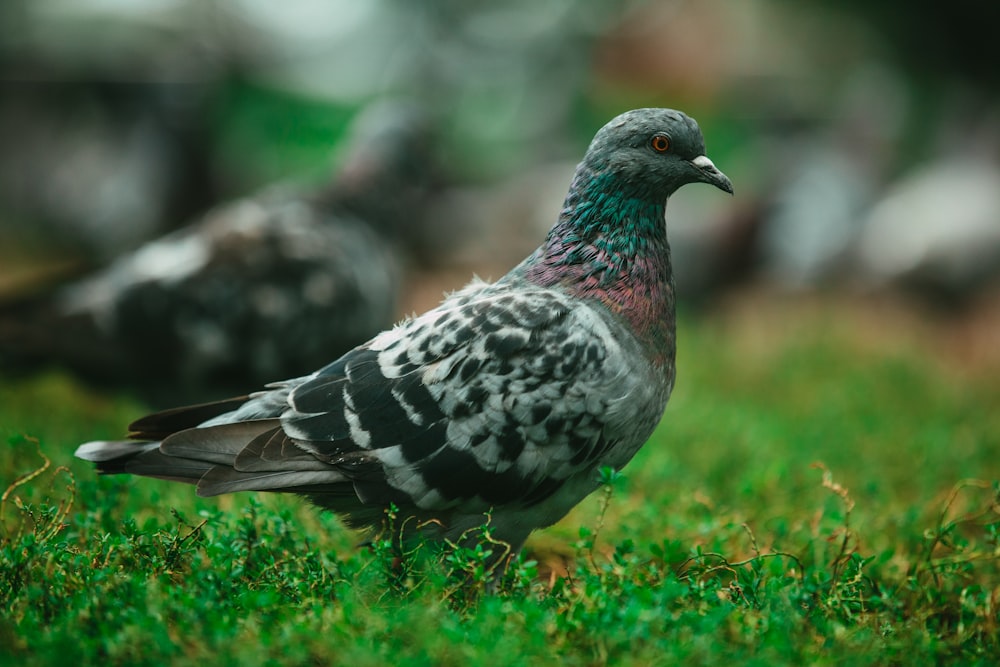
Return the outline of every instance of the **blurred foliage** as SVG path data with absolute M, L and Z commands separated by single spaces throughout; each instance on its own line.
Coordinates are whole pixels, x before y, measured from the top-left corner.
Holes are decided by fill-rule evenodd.
M 919 79 L 930 76 L 988 90 L 994 95 L 999 92 L 995 64 L 995 51 L 992 47 L 996 27 L 1000 22 L 1000 8 L 997 4 L 975 0 L 956 0 L 943 4 L 932 0 L 867 2 L 856 0 L 832 2 L 828 0 L 813 1 L 854 13 L 872 25 L 899 63 L 908 71 L 909 75 Z
M 654 105 L 685 109 L 702 123 L 713 158 L 736 183 L 738 197 L 727 204 L 696 204 L 685 216 L 702 229 L 692 266 L 757 267 L 770 278 L 800 286 L 849 281 L 938 291 L 957 301 L 1000 276 L 1000 237 L 996 230 L 997 201 L 961 217 L 967 196 L 928 207 L 908 199 L 889 227 L 920 217 L 910 233 L 916 265 L 882 271 L 894 258 L 864 237 L 881 202 L 910 184 L 914 170 L 954 161 L 968 166 L 968 181 L 994 179 L 1000 136 L 989 34 L 1000 10 L 988 3 L 962 0 L 932 11 L 928 3 L 728 0 L 554 0 L 550 2 L 337 2 L 233 0 L 110 3 L 93 0 L 19 0 L 0 12 L 0 114 L 0 241 L 85 266 L 100 264 L 192 219 L 200 210 L 274 180 L 318 181 L 326 173 L 347 119 L 372 100 L 399 97 L 424 105 L 439 120 L 451 185 L 506 184 L 538 165 L 576 159 L 597 128 L 622 109 Z M 788 258 L 765 239 L 773 229 L 790 246 L 813 245 L 817 258 Z M 941 174 L 931 174 L 917 191 L 945 192 Z M 504 220 L 505 211 L 474 211 L 461 217 Z M 803 273 L 790 280 L 782 267 L 799 259 Z M 963 240 L 950 247 L 939 238 L 955 227 Z M 821 215 L 851 201 L 847 216 Z M 531 217 L 505 200 L 507 216 Z M 512 199 L 533 202 L 538 192 L 518 192 Z M 809 227 L 830 229 L 833 241 Z M 791 221 L 792 235 L 776 220 Z
M 248 189 L 283 180 L 293 173 L 299 181 L 321 183 L 328 179 L 333 166 L 334 149 L 343 137 L 350 120 L 357 113 L 357 109 L 278 90 L 268 89 L 248 81 L 232 80 L 218 95 L 211 114 L 214 140 L 216 144 L 216 169 L 223 174 L 241 174 L 243 183 L 238 183 L 240 189 Z

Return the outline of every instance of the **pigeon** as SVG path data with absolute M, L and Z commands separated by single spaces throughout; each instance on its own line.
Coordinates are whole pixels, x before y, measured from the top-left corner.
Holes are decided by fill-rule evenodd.
M 833 110 L 826 108 L 821 124 L 807 123 L 804 132 L 790 133 L 788 127 L 774 128 L 773 140 L 779 141 L 782 149 L 767 151 L 775 157 L 767 169 L 775 181 L 759 239 L 760 260 L 768 280 L 789 291 L 806 290 L 843 281 L 854 273 L 851 260 L 852 249 L 861 235 L 867 214 L 886 182 L 891 159 L 897 153 L 898 139 L 906 118 L 908 103 L 900 75 L 892 69 L 869 63 L 851 72 Z M 787 164 L 796 164 L 796 169 L 788 171 Z M 879 105 L 871 105 L 871 99 L 879 99 Z
M 575 173 L 561 212 L 541 246 L 495 283 L 476 279 L 428 312 L 406 319 L 310 375 L 275 383 L 247 396 L 164 411 L 133 422 L 129 440 L 81 444 L 75 456 L 94 463 L 103 474 L 127 473 L 194 484 L 200 497 L 240 491 L 271 491 L 298 494 L 339 515 L 348 526 L 378 532 L 389 528 L 400 543 L 465 544 L 483 540 L 481 528 L 488 523 L 490 538 L 519 551 L 531 531 L 553 524 L 601 484 L 601 471 L 622 468 L 649 438 L 663 413 L 675 379 L 675 299 L 665 216 L 667 198 L 685 183 L 706 183 L 732 194 L 732 183 L 705 154 L 704 139 L 694 119 L 671 109 L 637 109 L 619 115 L 598 131 Z
M 1000 272 L 1000 166 L 993 161 L 964 155 L 964 159 L 946 158 L 917 168 L 890 187 L 869 213 L 857 247 L 859 272 L 870 287 L 900 286 L 941 306 L 959 307 L 966 304 L 986 286 L 991 285 Z
M 177 395 L 214 391 L 238 392 L 248 385 L 310 372 L 389 326 L 396 320 L 403 242 L 419 223 L 425 200 L 437 182 L 430 117 L 419 109 L 400 102 L 384 102 L 362 112 L 353 129 L 346 156 L 331 183 L 314 193 L 286 185 L 272 186 L 255 195 L 219 206 L 191 225 L 138 248 L 101 271 L 36 300 L 9 306 L 0 313 L 0 348 L 21 368 L 56 361 L 93 380 L 136 386 L 152 401 L 177 401 Z
M 910 168 L 885 190 L 869 211 L 855 247 L 856 273 L 867 289 L 899 288 L 933 306 L 949 310 L 965 309 L 987 290 L 996 285 L 1000 271 L 1000 123 L 994 111 L 982 111 L 976 100 L 950 99 L 928 159 Z

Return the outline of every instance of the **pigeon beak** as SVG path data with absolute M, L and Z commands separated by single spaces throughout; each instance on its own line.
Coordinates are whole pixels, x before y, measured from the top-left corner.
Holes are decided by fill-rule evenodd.
M 702 155 L 694 158 L 690 161 L 699 174 L 699 181 L 710 184 L 732 195 L 734 191 L 732 184 L 729 178 L 719 170 L 707 156 Z

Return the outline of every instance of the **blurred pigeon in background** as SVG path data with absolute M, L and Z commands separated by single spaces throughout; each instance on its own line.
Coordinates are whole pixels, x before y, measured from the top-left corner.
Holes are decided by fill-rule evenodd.
M 952 118 L 941 138 L 941 146 L 925 163 L 911 170 L 887 188 L 868 214 L 856 250 L 859 274 L 869 287 L 900 287 L 943 306 L 960 306 L 1000 277 L 1000 125 L 989 111 L 985 118 L 971 119 L 963 112 Z
M 52 362 L 63 364 L 92 379 L 133 384 L 153 398 L 167 399 L 176 391 L 209 391 L 301 373 L 339 355 L 392 323 L 396 315 L 401 266 L 400 245 L 419 224 L 426 198 L 438 179 L 430 118 L 412 106 L 384 102 L 362 112 L 350 140 L 347 153 L 331 185 L 308 194 L 289 186 L 273 186 L 255 196 L 219 206 L 191 225 L 145 245 L 100 272 L 46 297 L 8 305 L 0 314 L 0 347 L 6 360 L 21 366 Z
M 853 72 L 840 92 L 833 113 L 817 128 L 811 128 L 807 137 L 789 137 L 786 130 L 775 142 L 769 167 L 775 180 L 767 217 L 760 237 L 761 258 L 764 272 L 771 281 L 787 289 L 811 288 L 841 278 L 849 272 L 849 256 L 863 228 L 866 214 L 887 178 L 888 163 L 900 134 L 907 109 L 907 102 L 898 73 L 887 67 L 869 64 Z

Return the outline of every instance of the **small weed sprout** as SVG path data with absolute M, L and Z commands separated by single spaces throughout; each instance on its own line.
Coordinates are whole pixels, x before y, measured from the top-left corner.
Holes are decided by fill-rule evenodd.
M 33 445 L 38 456 L 42 461 L 38 468 L 18 476 L 6 489 L 0 498 L 0 529 L 4 538 L 14 542 L 20 540 L 28 524 L 35 540 L 39 542 L 44 542 L 52 538 L 62 530 L 71 511 L 76 497 L 76 487 L 74 475 L 66 466 L 59 466 L 52 470 L 49 491 L 54 491 L 58 478 L 65 477 L 68 481 L 65 491 L 66 495 L 60 498 L 56 506 L 41 505 L 38 509 L 24 502 L 15 492 L 20 488 L 28 485 L 46 473 L 51 468 L 51 461 L 42 451 L 40 443 L 37 439 L 21 436 L 10 442 L 14 446 L 27 443 Z M 13 527 L 8 524 L 7 512 L 8 502 L 12 500 L 21 517 L 21 521 L 12 521 Z

